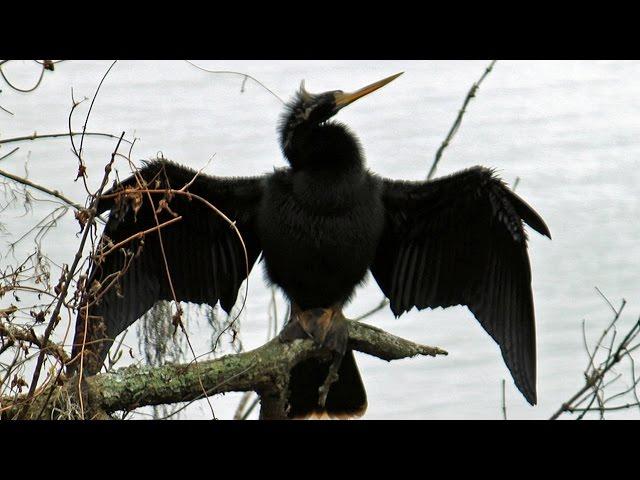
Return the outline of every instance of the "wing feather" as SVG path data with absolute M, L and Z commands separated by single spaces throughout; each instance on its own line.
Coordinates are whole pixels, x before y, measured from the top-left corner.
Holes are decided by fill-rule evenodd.
M 512 192 L 489 170 L 479 166 L 454 175 L 430 182 L 408 182 L 383 180 L 384 190 L 383 194 L 387 220 L 375 261 L 371 268 L 372 274 L 389 300 L 392 311 L 398 316 L 414 307 L 418 309 L 466 305 L 500 347 L 506 364 L 512 374 L 516 385 L 531 404 L 536 404 L 535 324 L 531 286 L 531 276 L 523 221 L 540 233 L 550 238 L 549 230 L 540 216 L 523 200 Z
M 84 352 L 92 354 L 93 361 L 85 361 L 89 374 L 99 371 L 112 340 L 160 300 L 173 300 L 172 285 L 177 300 L 214 306 L 218 301 L 228 313 L 236 302 L 239 288 L 261 252 L 254 225 L 255 216 L 262 193 L 262 178 L 223 178 L 207 176 L 165 160 L 157 160 L 146 164 L 137 177 L 131 177 L 113 188 L 98 205 L 99 212 L 111 210 L 104 232 L 102 246 L 109 239 L 115 244 L 157 225 L 149 198 L 150 194 L 160 225 L 178 215 L 182 219 L 164 228 L 146 234 L 143 239 L 133 239 L 123 247 L 93 262 L 89 276 L 89 285 L 98 282 L 104 290 L 110 278 L 118 277 L 118 287 L 98 292 L 84 298 L 89 304 L 90 322 Z M 85 328 L 83 316 L 78 316 L 73 356 L 80 354 Z M 236 232 L 225 219 L 197 199 L 196 195 L 211 203 L 235 223 L 245 245 L 247 257 Z M 139 193 L 134 188 L 142 181 L 149 190 L 162 190 L 161 193 Z M 191 196 L 167 193 L 167 189 L 180 189 L 186 185 Z M 171 279 L 170 284 L 164 260 L 165 256 Z M 165 201 L 169 208 L 160 208 Z M 75 368 L 75 363 L 69 367 L 72 372 Z

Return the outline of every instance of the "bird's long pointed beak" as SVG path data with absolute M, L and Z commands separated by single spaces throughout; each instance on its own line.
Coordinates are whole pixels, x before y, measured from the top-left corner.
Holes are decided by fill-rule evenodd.
M 400 73 L 393 75 L 369 85 L 354 92 L 350 93 L 339 92 L 335 94 L 335 100 L 336 108 L 340 109 L 352 103 L 362 97 L 386 85 L 404 73 L 405 72 L 400 72 Z

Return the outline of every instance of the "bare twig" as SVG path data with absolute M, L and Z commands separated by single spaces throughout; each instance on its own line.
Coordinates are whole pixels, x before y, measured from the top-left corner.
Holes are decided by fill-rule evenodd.
M 89 107 L 82 130 L 83 135 L 81 137 L 80 147 L 78 153 L 78 157 L 81 162 L 81 156 L 83 147 L 83 143 L 85 136 L 86 129 L 91 113 L 92 109 L 97 97 L 101 87 L 104 81 L 110 72 L 117 62 L 116 59 L 110 66 L 105 73 L 102 78 L 95 92 Z
M 125 245 L 136 239 L 139 239 L 152 232 L 157 231 L 178 221 L 182 220 L 183 216 L 179 216 L 171 219 L 165 222 L 157 224 L 157 225 L 148 229 L 136 233 L 110 247 L 108 251 L 104 252 L 98 252 L 97 255 L 102 256 L 106 256 Z
M 113 139 L 118 139 L 118 136 L 106 133 L 94 132 L 64 132 L 66 133 L 44 134 L 39 134 L 35 133 L 31 135 L 11 138 L 7 139 L 0 140 L 0 144 L 5 144 L 26 141 L 30 141 L 42 139 L 47 138 L 53 138 L 75 136 L 81 135 L 94 136 L 98 136 L 105 137 Z M 121 140 L 126 143 L 132 143 L 131 141 L 125 139 Z
M 24 93 L 28 93 L 33 91 L 38 88 L 42 81 L 46 68 L 44 63 L 40 64 L 41 66 L 39 77 L 33 87 L 27 89 L 23 89 L 16 86 L 7 78 L 2 68 L 3 64 L 8 61 L 4 61 L 4 62 L 0 64 L 0 74 L 9 87 L 16 91 Z
M 245 73 L 235 71 L 223 70 L 210 70 L 197 65 L 189 60 L 184 60 L 188 63 L 198 69 L 204 71 L 208 73 L 217 74 L 224 74 L 237 75 L 243 77 L 243 81 L 241 87 L 241 92 L 243 92 L 245 83 L 247 79 L 251 79 L 277 99 L 284 104 L 284 100 L 275 93 L 264 84 L 252 76 Z
M 105 173 L 101 184 L 92 202 L 89 212 L 89 218 L 84 230 L 83 235 L 72 265 L 69 269 L 60 293 L 59 299 L 51 316 L 43 337 L 43 344 L 47 343 L 52 332 L 59 320 L 58 316 L 66 296 L 70 284 L 75 274 L 76 268 L 82 257 L 82 253 L 91 228 L 91 223 L 97 213 L 96 208 L 97 202 L 103 190 L 107 183 L 112 164 L 116 154 L 122 140 L 119 140 L 113 153 L 110 162 L 105 169 Z M 27 398 L 31 399 L 35 391 L 44 359 L 44 351 L 40 351 Z M 124 137 L 125 132 L 122 132 L 121 138 Z
M 8 153 L 0 157 L 0 161 L 1 161 L 7 158 L 14 153 L 19 150 L 19 147 L 16 147 Z
M 577 417 L 582 420 L 587 412 L 598 412 L 603 419 L 606 411 L 618 410 L 635 406 L 640 407 L 636 390 L 640 378 L 636 378 L 633 359 L 630 346 L 640 333 L 640 318 L 635 322 L 616 346 L 615 342 L 616 336 L 615 326 L 626 304 L 624 298 L 620 306 L 617 310 L 599 289 L 598 291 L 614 313 L 613 319 L 605 329 L 599 339 L 593 352 L 589 351 L 585 338 L 585 346 L 589 359 L 587 368 L 585 372 L 585 384 L 550 417 L 551 421 L 556 419 L 565 412 L 577 412 L 581 414 Z M 632 379 L 631 386 L 622 392 L 608 397 L 604 395 L 605 388 L 617 381 L 623 374 L 618 374 L 608 381 L 605 381 L 606 376 L 613 367 L 621 362 L 625 357 L 631 361 L 631 371 Z M 632 392 L 637 402 L 612 407 L 608 406 L 607 402 L 619 397 Z M 597 365 L 594 360 L 598 351 L 602 348 L 606 349 L 607 354 L 605 359 Z M 612 331 L 608 346 L 603 347 L 603 343 Z M 589 402 L 586 407 L 581 407 L 585 402 Z M 592 407 L 596 401 L 598 406 Z
M 433 162 L 427 177 L 428 180 L 432 179 L 439 163 L 444 150 L 450 143 L 460 126 L 467 107 L 472 98 L 474 98 L 479 87 L 486 77 L 492 70 L 497 60 L 493 60 L 486 68 L 479 80 L 473 84 L 467 95 L 459 112 L 447 136 L 437 151 Z
M 69 357 L 61 346 L 56 343 L 49 341 L 45 342 L 43 338 L 38 337 L 32 329 L 26 329 L 7 324 L 0 323 L 0 336 L 6 337 L 11 340 L 19 340 L 28 342 L 35 345 L 39 348 L 48 352 L 57 358 L 63 364 L 69 360 Z
M 389 305 L 389 300 L 385 297 L 383 297 L 379 304 L 367 312 L 355 318 L 354 317 L 354 321 L 359 321 L 365 319 Z
M 15 114 L 6 108 L 0 105 L 0 110 L 1 110 L 11 115 L 13 115 Z
M 0 169 L 0 175 L 14 181 L 38 190 L 48 194 L 61 200 L 68 205 L 73 207 L 81 211 L 84 207 L 74 202 L 56 190 L 52 190 L 48 188 L 24 178 L 10 173 Z

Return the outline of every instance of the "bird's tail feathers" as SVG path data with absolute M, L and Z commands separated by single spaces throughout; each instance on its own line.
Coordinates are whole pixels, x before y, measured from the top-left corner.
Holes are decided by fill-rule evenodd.
M 361 417 L 365 413 L 367 406 L 366 392 L 351 349 L 348 349 L 343 358 L 338 374 L 338 380 L 332 384 L 326 399 L 324 409 L 318 405 L 319 389 L 323 384 L 329 371 L 330 362 L 322 362 L 315 358 L 299 363 L 291 372 L 289 388 L 289 402 L 290 406 L 289 417 L 295 419 L 352 419 Z

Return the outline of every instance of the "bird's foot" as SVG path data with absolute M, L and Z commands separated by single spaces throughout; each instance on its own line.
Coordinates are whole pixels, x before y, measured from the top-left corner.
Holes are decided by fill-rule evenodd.
M 332 355 L 332 360 L 327 377 L 318 390 L 319 395 L 318 404 L 323 409 L 332 384 L 339 379 L 338 373 L 348 344 L 348 325 L 340 307 L 332 308 L 321 308 L 302 310 L 293 305 L 290 320 L 279 335 L 280 341 L 286 343 L 299 339 L 311 338 L 317 347 L 328 349 Z
M 313 340 L 316 346 L 325 348 L 340 355 L 344 355 L 347 346 L 348 338 L 348 327 L 347 320 L 342 313 L 341 308 L 317 308 L 306 310 L 301 310 L 294 305 L 292 311 L 289 321 L 279 335 L 280 341 L 284 343 L 288 343 L 296 339 L 304 339 L 309 338 Z

